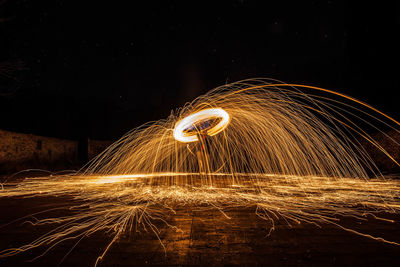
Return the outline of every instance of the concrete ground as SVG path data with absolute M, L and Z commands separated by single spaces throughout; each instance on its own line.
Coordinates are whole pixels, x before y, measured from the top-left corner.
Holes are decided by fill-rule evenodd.
M 216 209 L 204 207 L 199 209 L 189 206 L 175 208 L 176 214 L 167 218 L 168 223 L 178 227 L 181 231 L 168 227 L 163 223 L 155 223 L 161 231 L 159 235 L 166 249 L 165 252 L 156 236 L 150 231 L 130 232 L 113 245 L 99 266 L 128 266 L 161 265 L 173 266 L 190 265 L 233 265 L 306 266 L 398 266 L 400 258 L 400 247 L 373 240 L 344 231 L 332 225 L 324 225 L 320 228 L 310 224 L 300 224 L 289 227 L 285 221 L 277 221 L 275 230 L 268 236 L 269 224 L 255 215 L 254 209 L 246 208 L 233 209 L 227 212 L 229 219 Z M 0 199 L 0 226 L 0 249 L 24 245 L 55 227 L 53 226 L 34 226 L 27 224 L 15 223 L 5 226 L 4 225 L 15 219 L 50 207 L 63 206 L 71 200 L 64 198 L 38 198 L 31 199 Z M 75 244 L 74 239 L 60 244 L 46 254 L 33 262 L 28 261 L 43 252 L 43 247 L 11 257 L 0 259 L 0 266 L 82 266 L 93 266 L 97 258 L 111 239 L 106 233 L 99 233 L 88 237 L 81 241 L 63 261 L 61 260 Z M 400 216 L 386 214 L 382 216 L 398 220 L 394 223 L 378 221 L 372 218 L 364 222 L 349 218 L 342 218 L 341 224 L 358 231 L 400 242 Z M 54 215 L 67 215 L 67 211 L 54 212 Z

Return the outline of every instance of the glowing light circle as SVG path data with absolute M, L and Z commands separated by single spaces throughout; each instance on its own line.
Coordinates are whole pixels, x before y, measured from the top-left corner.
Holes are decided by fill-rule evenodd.
M 201 132 L 205 132 L 208 136 L 213 136 L 219 133 L 225 129 L 228 125 L 230 121 L 230 116 L 226 111 L 221 108 L 208 108 L 192 114 L 184 118 L 176 123 L 173 133 L 175 139 L 181 142 L 193 142 L 198 141 L 198 132 L 194 132 L 189 130 L 195 128 L 197 124 L 214 120 L 219 119 L 219 122 L 215 125 L 201 129 Z

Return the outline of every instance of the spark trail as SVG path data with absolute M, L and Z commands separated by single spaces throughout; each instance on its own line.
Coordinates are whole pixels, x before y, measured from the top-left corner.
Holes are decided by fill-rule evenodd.
M 397 164 L 394 158 L 362 128 L 360 124 L 373 128 L 387 127 L 395 129 L 397 121 L 362 102 L 338 93 L 315 87 L 285 84 L 263 79 L 252 79 L 219 87 L 189 103 L 166 119 L 144 125 L 128 133 L 99 155 L 77 174 L 48 177 L 27 178 L 19 183 L 4 183 L 0 192 L 0 199 L 57 196 L 71 196 L 80 203 L 68 208 L 75 213 L 64 217 L 47 217 L 31 222 L 38 225 L 54 223 L 54 230 L 22 247 L 5 249 L 0 253 L 0 257 L 11 256 L 27 250 L 42 246 L 50 249 L 64 240 L 73 239 L 78 240 L 99 231 L 113 233 L 113 238 L 95 263 L 100 262 L 112 244 L 124 233 L 139 226 L 146 227 L 158 235 L 158 230 L 153 221 L 161 220 L 171 227 L 165 219 L 165 215 L 178 205 L 211 206 L 223 211 L 229 208 L 243 206 L 253 208 L 257 215 L 266 220 L 273 230 L 274 221 L 283 218 L 288 224 L 305 222 L 321 226 L 328 223 L 357 234 L 391 244 L 400 244 L 341 226 L 338 216 L 349 216 L 361 220 L 370 216 L 391 222 L 381 217 L 381 213 L 398 213 L 400 209 L 400 184 L 398 180 L 384 178 L 374 161 L 363 147 L 361 142 L 367 142 L 374 146 Z M 394 145 L 399 145 L 395 140 L 391 140 Z

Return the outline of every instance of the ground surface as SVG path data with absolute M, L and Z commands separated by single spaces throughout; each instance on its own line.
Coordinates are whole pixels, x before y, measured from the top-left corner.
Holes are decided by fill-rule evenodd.
M 308 224 L 294 225 L 290 228 L 285 221 L 277 221 L 275 230 L 267 237 L 270 225 L 255 215 L 254 209 L 248 208 L 233 209 L 226 212 L 230 219 L 214 208 L 175 207 L 176 214 L 167 218 L 168 223 L 177 226 L 180 230 L 169 227 L 160 222 L 155 222 L 160 231 L 160 236 L 166 248 L 166 253 L 155 235 L 142 229 L 140 233 L 133 231 L 113 245 L 105 258 L 101 261 L 100 266 L 184 265 L 260 265 L 281 266 L 285 265 L 310 266 L 354 265 L 365 266 L 397 266 L 400 259 L 400 247 L 376 241 L 341 230 L 332 225 L 325 225 L 321 228 Z M 27 261 L 43 252 L 43 249 L 37 249 L 8 258 L 0 259 L 0 266 L 54 266 L 58 264 L 62 266 L 93 266 L 95 261 L 110 240 L 106 233 L 100 233 L 88 237 L 79 243 L 75 249 L 61 262 L 63 258 L 74 245 L 75 241 L 68 241 L 59 245 L 45 255 L 32 262 Z M 10 199 L 0 199 L 0 226 L 18 218 L 48 208 L 66 204 L 71 201 L 65 198 Z M 53 226 L 33 226 L 28 224 L 14 223 L 0 228 L 0 249 L 24 245 L 55 227 Z M 400 216 L 385 215 L 385 217 L 396 219 L 396 223 L 381 222 L 372 218 L 364 223 L 350 218 L 342 218 L 341 224 L 356 230 L 385 238 L 394 241 L 400 242 Z M 69 212 L 63 211 L 56 215 L 65 215 Z

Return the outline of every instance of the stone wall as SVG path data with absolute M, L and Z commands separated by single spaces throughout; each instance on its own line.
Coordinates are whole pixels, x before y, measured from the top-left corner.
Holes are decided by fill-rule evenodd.
M 22 170 L 28 168 L 40 168 L 52 170 L 60 168 L 65 168 L 77 165 L 77 161 L 78 141 L 65 140 L 54 138 L 38 136 L 30 134 L 23 134 L 0 130 L 0 173 L 7 173 Z
M 109 146 L 113 143 L 110 141 L 104 141 L 88 139 L 88 152 L 87 150 L 88 158 L 89 160 L 93 159 L 96 156 L 102 152 Z
M 52 171 L 55 170 L 78 169 L 82 166 L 89 160 L 93 158 L 109 146 L 113 142 L 87 139 L 76 141 L 66 140 L 54 138 L 38 136 L 30 134 L 23 134 L 0 130 L 0 175 L 33 168 L 43 169 Z M 377 165 L 380 170 L 387 173 L 400 173 L 400 168 L 393 161 L 369 143 L 364 140 L 360 140 L 362 145 Z M 378 143 L 382 145 L 393 158 L 400 162 L 400 146 L 395 143 L 388 138 L 388 135 L 400 144 L 400 133 L 395 131 L 389 131 L 385 134 L 380 133 L 372 136 Z
M 400 173 L 400 166 L 398 165 L 386 155 L 381 151 L 370 143 L 365 140 L 360 140 L 361 143 L 368 153 L 374 162 L 381 171 L 385 173 Z M 371 136 L 376 142 L 378 142 L 381 147 L 385 149 L 390 156 L 395 160 L 400 163 L 400 133 L 394 130 L 392 130 L 385 133 L 378 133 Z

